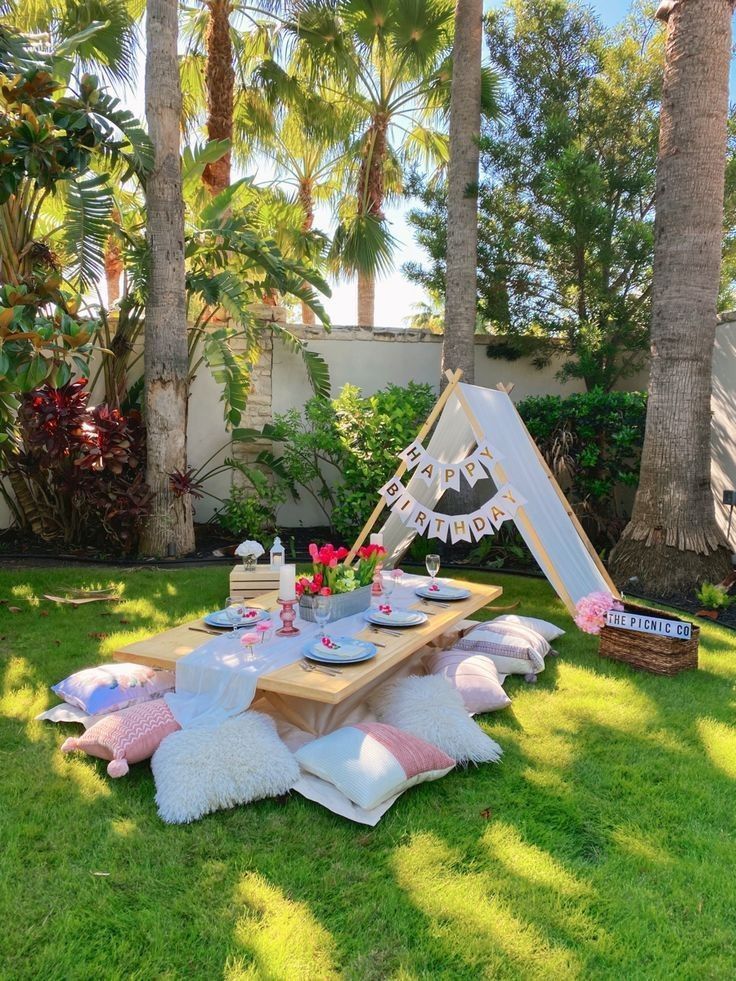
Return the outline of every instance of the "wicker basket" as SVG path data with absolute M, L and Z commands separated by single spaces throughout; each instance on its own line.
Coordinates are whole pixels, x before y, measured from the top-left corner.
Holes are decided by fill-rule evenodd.
M 671 676 L 682 671 L 698 667 L 699 627 L 693 623 L 690 639 L 684 640 L 660 636 L 627 629 L 604 626 L 600 633 L 600 656 L 629 664 L 633 667 L 657 674 Z M 682 621 L 680 617 L 671 614 L 630 603 L 624 603 L 624 609 L 629 612 L 648 614 L 660 619 Z

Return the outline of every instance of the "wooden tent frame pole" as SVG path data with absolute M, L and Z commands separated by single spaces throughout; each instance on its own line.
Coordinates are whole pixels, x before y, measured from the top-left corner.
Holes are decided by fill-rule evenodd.
M 458 369 L 454 372 L 448 369 L 445 373 L 448 383 L 440 395 L 432 410 L 415 438 L 417 442 L 422 442 L 438 418 L 448 400 L 457 387 L 463 375 L 462 369 Z M 380 516 L 385 506 L 385 501 L 381 497 L 362 529 L 345 560 L 346 566 L 351 564 Z M 395 475 L 395 479 L 400 479 L 407 470 L 407 463 L 402 459 Z

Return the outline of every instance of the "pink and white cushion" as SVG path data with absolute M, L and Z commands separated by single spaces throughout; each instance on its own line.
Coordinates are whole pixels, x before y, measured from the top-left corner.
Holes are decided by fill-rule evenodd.
M 100 715 L 121 710 L 131 705 L 161 697 L 164 693 L 173 691 L 175 684 L 174 671 L 155 669 L 146 665 L 134 663 L 109 663 L 81 670 L 69 676 L 52 687 L 53 691 L 67 703 L 76 706 L 89 715 Z
M 455 649 L 429 654 L 423 662 L 429 674 L 442 677 L 460 693 L 467 711 L 472 714 L 477 714 L 501 710 L 511 704 L 511 700 L 504 690 L 496 666 L 492 660 L 481 654 L 472 654 Z
M 359 807 L 370 810 L 414 785 L 442 777 L 454 767 L 456 761 L 431 744 L 389 725 L 378 723 L 361 723 L 339 729 L 300 748 L 295 755 L 303 769 L 332 784 Z
M 150 758 L 164 739 L 181 728 L 163 699 L 155 699 L 106 716 L 92 726 L 80 737 L 67 739 L 61 748 L 61 752 L 83 751 L 90 755 L 109 761 L 107 771 L 110 777 L 120 777 L 128 772 L 128 765 Z

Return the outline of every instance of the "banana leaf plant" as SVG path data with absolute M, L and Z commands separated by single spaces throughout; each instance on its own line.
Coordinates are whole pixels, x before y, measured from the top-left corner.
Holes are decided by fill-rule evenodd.
M 319 295 L 329 295 L 329 286 L 312 264 L 287 255 L 289 210 L 274 210 L 275 194 L 254 186 L 249 177 L 237 182 L 213 198 L 199 192 L 203 168 L 228 150 L 227 140 L 187 149 L 183 156 L 183 181 L 186 204 L 185 245 L 190 383 L 205 364 L 221 386 L 224 415 L 229 425 L 238 426 L 245 409 L 253 367 L 260 355 L 264 338 L 272 333 L 302 358 L 315 395 L 327 398 L 331 392 L 327 364 L 284 324 L 259 319 L 252 308 L 276 293 L 282 300 L 307 304 L 327 330 L 330 324 Z M 139 206 L 128 204 L 117 227 L 123 247 L 125 289 L 118 305 L 116 321 L 101 305 L 104 344 L 115 356 L 105 358 L 99 371 L 104 375 L 107 402 L 121 407 L 129 400 L 129 380 L 135 377 L 142 354 L 143 315 L 147 285 L 148 251 L 144 233 L 144 216 Z M 317 231 L 310 233 L 313 252 L 326 251 L 326 243 Z

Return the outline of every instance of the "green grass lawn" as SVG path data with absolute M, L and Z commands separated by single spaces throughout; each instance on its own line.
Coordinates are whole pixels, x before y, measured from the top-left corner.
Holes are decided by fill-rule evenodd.
M 109 780 L 102 762 L 78 755 L 61 757 L 59 746 L 77 727 L 34 722 L 32 717 L 56 701 L 48 686 L 72 671 L 106 658 L 114 647 L 204 612 L 227 595 L 227 570 L 106 572 L 66 569 L 0 572 L 0 597 L 22 612 L 0 605 L 0 978 L 119 979 L 535 978 L 733 978 L 736 972 L 736 635 L 703 626 L 700 670 L 671 679 L 648 676 L 597 658 L 597 640 L 571 629 L 535 686 L 509 678 L 512 708 L 478 720 L 506 752 L 502 763 L 455 773 L 403 796 L 374 830 L 350 823 L 295 795 L 285 803 L 269 801 L 217 814 L 186 827 L 166 827 L 157 817 L 149 765 L 134 766 L 126 779 Z M 497 575 L 509 601 L 521 599 L 520 612 L 572 625 L 548 586 L 540 581 Z M 38 600 L 43 591 L 117 584 L 126 600 L 114 608 L 96 604 L 75 610 Z

